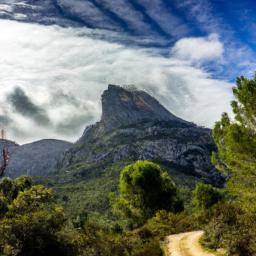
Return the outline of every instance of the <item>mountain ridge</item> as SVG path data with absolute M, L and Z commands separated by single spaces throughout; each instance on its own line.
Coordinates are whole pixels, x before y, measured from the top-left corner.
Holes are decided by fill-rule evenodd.
M 212 151 L 217 150 L 211 136 L 211 130 L 206 128 L 200 127 L 173 115 L 148 93 L 134 89 L 131 90 L 114 85 L 109 85 L 107 90 L 104 91 L 102 97 L 102 117 L 99 122 L 86 128 L 81 138 L 72 146 L 70 150 L 66 151 L 63 158 L 59 164 L 59 168 L 70 168 L 74 165 L 83 163 L 88 164 L 98 164 L 102 162 L 107 166 L 119 161 L 132 162 L 145 159 L 174 166 L 183 170 L 188 173 L 196 176 L 218 185 L 223 184 L 224 178 L 220 175 L 212 164 L 210 158 Z
M 44 176 L 48 175 L 50 171 L 54 169 L 59 159 L 64 152 L 71 147 L 72 143 L 65 141 L 53 139 L 43 139 L 37 141 L 20 145 L 14 142 L 6 140 L 0 140 L 0 150 L 2 151 L 3 147 L 7 144 L 10 156 L 9 164 L 6 170 L 6 176 L 13 178 L 24 175 L 35 176 Z

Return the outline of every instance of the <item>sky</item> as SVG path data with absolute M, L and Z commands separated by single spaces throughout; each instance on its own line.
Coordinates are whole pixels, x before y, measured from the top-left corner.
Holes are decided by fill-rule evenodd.
M 173 114 L 211 129 L 223 111 L 231 113 L 232 88 L 235 84 L 236 77 L 242 75 L 251 77 L 256 69 L 256 2 L 251 0 L 102 0 L 0 0 L 0 127 L 6 128 L 8 138 L 19 143 L 25 143 L 45 138 L 52 138 L 75 141 L 80 137 L 86 126 L 100 120 L 101 112 L 101 94 L 106 89 L 108 84 L 133 85 L 153 95 Z

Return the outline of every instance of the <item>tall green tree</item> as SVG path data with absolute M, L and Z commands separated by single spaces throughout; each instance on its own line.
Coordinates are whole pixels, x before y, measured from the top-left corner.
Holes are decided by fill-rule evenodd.
M 255 201 L 256 199 L 256 74 L 251 80 L 244 77 L 239 77 L 233 90 L 235 100 L 231 104 L 234 116 L 233 118 L 230 118 L 227 113 L 224 113 L 220 121 L 216 123 L 213 132 L 213 136 L 218 148 L 218 153 L 213 155 L 212 159 L 214 164 L 221 170 L 227 173 L 230 177 L 228 184 L 229 191 L 248 209 L 256 209 Z
M 165 210 L 173 212 L 177 212 L 183 210 L 183 203 L 179 196 L 177 188 L 168 173 L 162 170 L 159 165 L 156 164 L 149 161 L 137 161 L 136 163 L 126 166 L 120 174 L 119 189 L 120 195 L 117 197 L 111 196 L 112 205 L 123 213 L 125 217 L 137 219 L 135 220 L 141 224 L 154 215 L 159 210 Z

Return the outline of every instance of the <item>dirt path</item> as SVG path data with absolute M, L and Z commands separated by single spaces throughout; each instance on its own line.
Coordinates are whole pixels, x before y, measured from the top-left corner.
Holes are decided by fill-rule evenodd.
M 194 232 L 185 233 L 174 235 L 170 235 L 172 236 L 167 237 L 167 246 L 168 252 L 167 256 L 214 256 L 216 255 L 205 251 L 201 246 L 199 242 L 200 237 L 202 236 L 204 232 L 202 231 L 196 231 Z

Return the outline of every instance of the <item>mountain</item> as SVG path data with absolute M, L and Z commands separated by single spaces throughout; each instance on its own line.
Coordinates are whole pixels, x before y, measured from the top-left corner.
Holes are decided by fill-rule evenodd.
M 215 150 L 215 146 L 211 136 L 211 130 L 200 127 L 192 123 L 185 121 L 171 113 L 165 108 L 154 98 L 144 91 L 134 89 L 124 88 L 114 85 L 109 85 L 108 89 L 102 94 L 102 116 L 99 122 L 86 128 L 82 136 L 69 150 L 65 152 L 64 157 L 59 163 L 59 168 L 72 170 L 72 166 L 82 165 L 103 165 L 106 167 L 117 162 L 133 162 L 140 159 L 144 159 L 151 160 L 164 165 L 197 177 L 217 185 L 223 184 L 224 179 L 211 164 L 210 157 L 213 150 Z M 83 175 L 84 170 L 81 170 L 81 175 Z M 78 171 L 75 175 L 80 175 Z
M 43 140 L 20 146 L 12 142 L 8 142 L 11 156 L 10 164 L 6 173 L 13 178 L 25 174 L 37 176 L 36 181 L 54 189 L 56 193 L 56 199 L 64 204 L 69 214 L 74 216 L 84 209 L 91 213 L 100 214 L 107 217 L 109 210 L 108 194 L 117 190 L 120 172 L 124 166 L 140 159 L 145 159 L 153 161 L 161 165 L 172 177 L 182 192 L 182 197 L 188 205 L 191 200 L 191 191 L 197 182 L 205 181 L 221 187 L 226 179 L 215 169 L 210 160 L 211 154 L 216 148 L 211 135 L 211 130 L 196 125 L 180 118 L 171 113 L 154 98 L 144 91 L 137 90 L 133 88 L 124 88 L 114 85 L 109 85 L 108 89 L 102 94 L 102 115 L 101 120 L 93 125 L 87 127 L 79 140 L 73 144 L 67 142 L 54 140 Z M 7 141 L 1 141 L 0 146 Z
M 0 146 L 1 152 L 4 145 L 7 145 L 10 153 L 10 158 L 9 165 L 6 171 L 6 176 L 14 178 L 22 175 L 39 176 L 46 176 L 56 165 L 63 152 L 69 149 L 73 144 L 65 141 L 48 139 L 46 140 L 42 140 L 27 144 L 23 145 L 19 145 L 14 142 L 3 140 L 0 141 Z
M 131 125 L 139 123 L 153 121 L 151 122 L 160 121 L 175 121 L 183 123 L 189 123 L 172 114 L 166 109 L 155 99 L 145 92 L 143 91 L 138 91 L 132 88 L 125 89 L 121 87 L 114 85 L 109 85 L 107 90 L 103 93 L 102 98 L 102 115 L 101 122 L 106 130 L 112 130 L 119 127 Z

